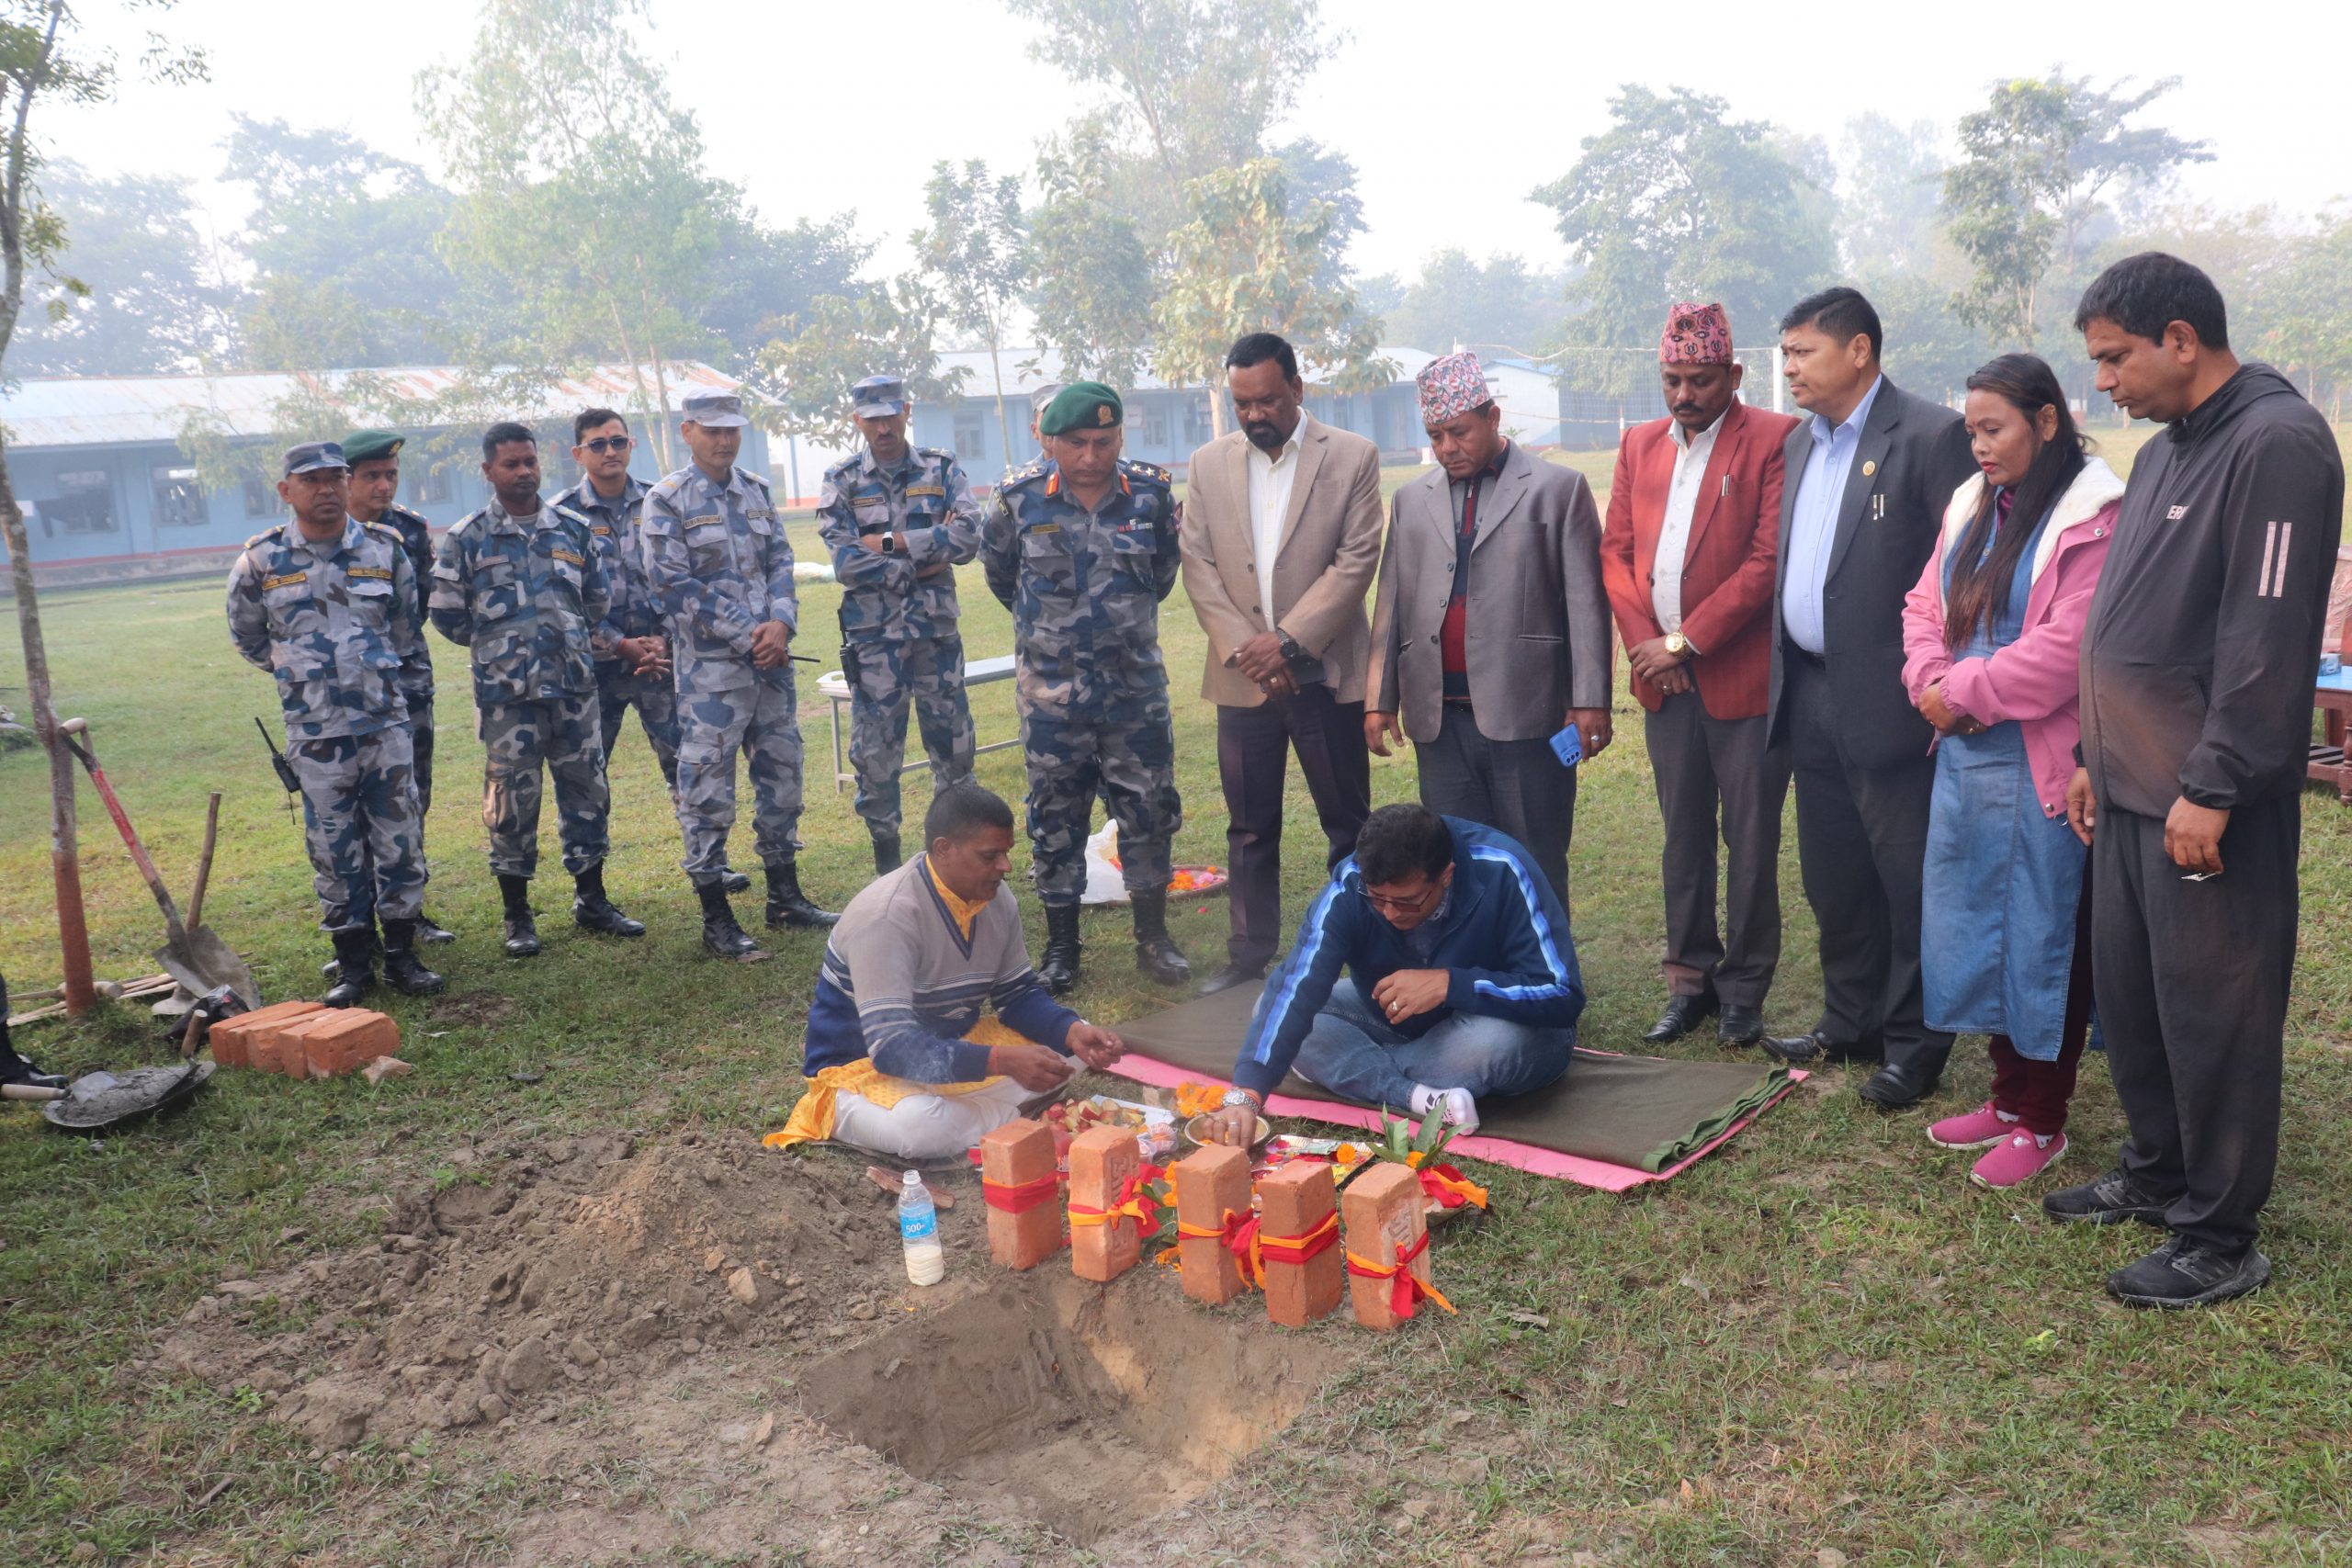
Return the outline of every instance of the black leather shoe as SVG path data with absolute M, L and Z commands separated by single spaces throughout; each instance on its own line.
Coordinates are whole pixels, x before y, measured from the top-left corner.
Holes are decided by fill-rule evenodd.
M 746 892 L 752 886 L 748 874 L 730 869 L 722 869 L 719 878 L 719 885 L 726 895 L 732 896 Z
M 1196 989 L 1196 994 L 1203 996 L 1213 995 L 1236 987 L 1262 980 L 1266 971 L 1266 964 L 1262 963 L 1250 964 L 1230 962 L 1203 981 Z
M 69 1081 L 64 1075 L 46 1072 L 31 1060 L 17 1055 L 11 1048 L 0 1047 L 6 1055 L 0 1057 L 0 1084 L 16 1085 L 46 1089 L 64 1089 Z
M 575 878 L 574 920 L 579 927 L 592 932 L 625 938 L 642 937 L 646 929 L 642 923 L 627 916 L 610 902 L 604 886 L 601 865 L 591 868 Z
M 1718 1010 L 1717 998 L 1711 992 L 1672 994 L 1663 1013 L 1643 1036 L 1644 1042 L 1653 1044 L 1669 1043 L 1689 1035 Z
M 836 924 L 840 915 L 817 906 L 804 895 L 797 881 L 796 862 L 787 859 L 766 866 L 768 891 L 765 910 L 765 923 L 771 930 L 790 928 L 822 929 Z
M 2161 1228 L 2165 1223 L 2166 1201 L 2140 1185 L 2121 1168 L 2113 1169 L 2088 1182 L 2051 1191 L 2042 1198 L 2043 1211 L 2056 1221 L 2102 1225 L 2133 1220 Z
M 2108 1276 L 2105 1284 L 2109 1294 L 2128 1305 L 2145 1308 L 2176 1309 L 2215 1304 L 2258 1290 L 2271 1276 L 2268 1258 L 2249 1245 L 2235 1254 L 2223 1254 L 2177 1234 L 2154 1252 Z
M 702 933 L 703 944 L 715 955 L 735 962 L 757 962 L 771 956 L 739 925 L 727 901 L 724 879 L 696 887 L 704 917 Z
M 1883 1065 L 1857 1091 L 1859 1097 L 1883 1110 L 1892 1111 L 1910 1108 L 1932 1096 L 1939 1086 L 1940 1075 L 1899 1063 Z
M 1721 1009 L 1717 1032 L 1719 1044 L 1727 1049 L 1744 1049 L 1756 1046 L 1764 1036 L 1764 1021 L 1760 1010 L 1725 1003 Z
M 421 914 L 414 923 L 416 930 L 415 941 L 425 944 L 435 945 L 452 942 L 457 939 L 455 933 L 440 926 L 427 915 Z
M 1875 1034 L 1855 1042 L 1837 1041 L 1819 1031 L 1789 1037 L 1760 1036 L 1757 1043 L 1765 1054 L 1793 1065 L 1819 1061 L 1834 1065 L 1859 1061 L 1876 1062 L 1883 1059 L 1883 1037 Z
M 383 922 L 383 973 L 385 980 L 398 992 L 411 996 L 437 994 L 445 988 L 444 977 L 425 966 L 415 955 L 413 945 L 420 938 L 419 922 L 387 920 Z
M 1080 910 L 1078 905 L 1046 906 L 1047 940 L 1038 970 L 1039 978 L 1050 994 L 1057 997 L 1068 993 L 1076 984 L 1081 962 L 1082 943 L 1080 935 Z

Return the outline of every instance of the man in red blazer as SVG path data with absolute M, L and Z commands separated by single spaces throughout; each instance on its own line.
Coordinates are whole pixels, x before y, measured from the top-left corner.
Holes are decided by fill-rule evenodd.
M 1674 304 L 1660 345 L 1660 374 L 1669 416 L 1631 428 L 1622 438 L 1601 541 L 1602 577 L 1632 668 L 1631 689 L 1646 711 L 1645 735 L 1664 824 L 1667 1010 L 1644 1038 L 1658 1044 L 1686 1036 L 1719 1010 L 1718 1038 L 1724 1046 L 1749 1047 L 1763 1034 L 1763 1004 L 1777 966 L 1781 934 L 1777 873 L 1782 808 L 1792 772 L 1788 747 L 1771 743 L 1768 705 L 1783 445 L 1797 421 L 1745 405 L 1726 315 L 1719 304 Z M 1724 927 L 1716 923 L 1717 807 L 1728 856 Z

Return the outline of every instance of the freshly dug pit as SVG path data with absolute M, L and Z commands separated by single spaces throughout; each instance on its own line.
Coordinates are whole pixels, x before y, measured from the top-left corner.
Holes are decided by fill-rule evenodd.
M 1080 1545 L 1180 1506 L 1202 1494 L 1287 1427 L 1337 1367 L 1329 1348 L 1269 1325 L 1252 1299 L 1215 1313 L 1193 1305 L 1156 1278 L 1131 1276 L 1103 1288 L 1046 1267 L 831 1356 L 800 1379 L 802 1403 L 831 1429 L 956 1495 L 1013 1507 Z

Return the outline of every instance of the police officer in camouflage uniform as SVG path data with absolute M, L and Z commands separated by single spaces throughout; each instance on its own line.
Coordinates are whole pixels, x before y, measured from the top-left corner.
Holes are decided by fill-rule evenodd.
M 1120 858 L 1133 911 L 1138 969 L 1161 985 L 1188 981 L 1191 968 L 1165 925 L 1170 841 L 1181 823 L 1168 685 L 1157 630 L 1157 609 L 1179 575 L 1179 514 L 1167 470 L 1121 458 L 1123 408 L 1116 392 L 1099 382 L 1077 382 L 1058 393 L 1038 421 L 1047 458 L 1008 475 L 985 516 L 981 553 L 990 590 L 1013 612 L 1028 787 L 1027 821 L 1037 887 L 1047 915 L 1048 942 L 1038 975 L 1057 995 L 1075 985 L 1080 963 L 1079 901 L 1084 882 L 1084 846 L 1098 787 L 1119 826 Z
M 406 438 L 395 432 L 370 428 L 346 434 L 341 444 L 350 469 L 349 514 L 364 525 L 380 523 L 398 533 L 416 581 L 418 625 L 424 625 L 434 556 L 434 544 L 426 518 L 396 502 L 400 478 L 399 457 Z M 421 637 L 418 660 L 402 669 L 401 684 L 410 724 L 421 825 L 429 822 L 435 750 L 435 686 L 429 649 Z M 419 914 L 417 940 L 429 945 L 455 941 L 454 934 L 437 924 L 429 914 Z
M 857 777 L 856 810 L 868 825 L 878 875 L 900 864 L 900 774 L 910 702 L 933 770 L 934 793 L 972 774 L 975 738 L 964 682 L 964 657 L 954 569 L 977 555 L 980 511 L 952 452 L 909 446 L 906 388 L 899 378 L 876 375 L 853 387 L 854 412 L 866 449 L 825 470 L 818 518 L 842 591 L 840 613 L 845 672 L 852 684 L 851 764 Z
M 537 441 L 526 425 L 502 422 L 484 432 L 482 469 L 494 501 L 449 529 L 436 557 L 429 610 L 433 623 L 452 642 L 470 648 L 478 733 L 485 747 L 484 822 L 503 904 L 505 952 L 515 958 L 541 951 L 527 890 L 537 865 L 542 764 L 554 781 L 563 864 L 575 879 L 574 922 L 591 931 L 633 939 L 646 929 L 613 906 L 605 890 L 608 800 L 593 664 L 596 643 L 605 636 L 609 592 L 586 518 L 541 501 Z
M 233 642 L 242 657 L 277 678 L 286 732 L 286 752 L 300 784 L 315 888 L 339 964 L 325 999 L 330 1006 L 353 1006 L 374 982 L 375 925 L 380 919 L 385 977 L 405 995 L 436 993 L 443 984 L 413 953 L 426 877 L 402 675 L 424 658 L 413 571 L 398 533 L 380 525 L 361 525 L 348 514 L 348 465 L 336 443 L 311 443 L 288 449 L 278 491 L 294 518 L 249 539 L 228 577 L 227 613 Z
M 736 817 L 735 756 L 743 751 L 753 789 L 756 841 L 767 878 L 767 926 L 828 928 L 839 918 L 806 898 L 797 878 L 795 833 L 802 805 L 801 752 L 789 649 L 798 614 L 791 550 L 764 479 L 735 466 L 747 420 L 737 394 L 702 389 L 684 399 L 681 432 L 694 460 L 655 485 L 645 497 L 639 537 L 646 580 L 668 620 L 680 713 L 678 811 L 685 852 L 684 864 L 703 906 L 705 945 L 718 956 L 746 961 L 767 957 L 732 916 L 722 883 L 727 840 Z

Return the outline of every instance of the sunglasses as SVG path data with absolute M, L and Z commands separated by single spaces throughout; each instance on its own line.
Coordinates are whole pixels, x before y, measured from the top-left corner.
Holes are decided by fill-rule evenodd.
M 626 452 L 633 446 L 633 438 L 627 435 L 594 438 L 583 444 L 588 451 L 601 456 L 610 452 Z

